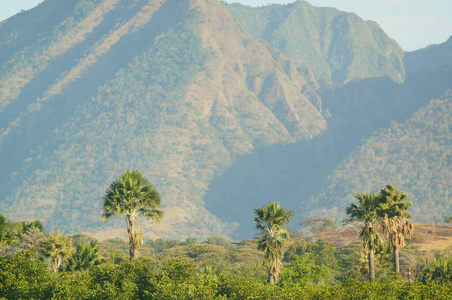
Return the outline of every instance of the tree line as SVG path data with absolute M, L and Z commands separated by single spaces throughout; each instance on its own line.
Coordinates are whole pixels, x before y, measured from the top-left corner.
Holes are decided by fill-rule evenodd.
M 410 216 L 406 211 L 410 206 L 405 193 L 390 184 L 376 194 L 356 194 L 358 202 L 347 207 L 348 221 L 361 221 L 360 237 L 364 240 L 361 249 L 356 244 L 340 249 L 328 242 L 321 240 L 314 243 L 305 242 L 286 226 L 294 213 L 286 210 L 277 202 L 255 209 L 255 222 L 258 233 L 254 239 L 235 242 L 223 237 L 210 237 L 205 243 L 199 243 L 193 238 L 188 238 L 184 241 L 162 239 L 143 241 L 143 233 L 138 222 L 140 216 L 159 222 L 164 215 L 160 208 L 161 199 L 154 186 L 139 171 L 127 170 L 110 185 L 102 199 L 104 204 L 102 219 L 106 220 L 117 215 L 125 218 L 127 230 L 128 242 L 116 239 L 99 242 L 85 235 L 74 235 L 70 237 L 59 231 L 46 234 L 40 221 L 14 223 L 0 214 L 0 295 L 8 299 L 83 299 L 106 298 L 109 290 L 111 299 L 243 299 L 260 294 L 262 299 L 292 299 L 330 298 L 347 299 L 347 295 L 366 296 L 379 295 L 374 299 L 384 299 L 383 287 L 389 288 L 393 295 L 408 295 L 413 292 L 429 295 L 434 291 L 440 295 L 450 294 L 452 285 L 452 248 L 437 253 L 429 263 L 423 262 L 417 252 L 419 271 L 408 283 L 402 276 L 395 276 L 400 270 L 399 253 L 413 233 L 413 226 L 409 221 Z M 387 269 L 391 264 L 387 258 L 392 250 L 394 274 Z M 381 277 L 375 279 L 375 262 L 380 268 Z M 323 226 L 332 226 L 325 220 Z M 413 246 L 409 251 L 416 251 Z M 360 292 L 353 290 L 359 287 Z

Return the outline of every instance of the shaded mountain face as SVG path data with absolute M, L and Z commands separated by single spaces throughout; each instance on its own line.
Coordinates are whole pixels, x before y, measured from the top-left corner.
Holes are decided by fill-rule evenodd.
M 429 72 L 437 72 L 442 69 L 447 68 L 452 66 L 452 35 L 446 42 L 439 45 L 434 45 L 415 51 L 411 52 L 407 52 L 404 58 L 404 63 L 406 67 L 407 72 L 413 74 Z
M 387 184 L 393 184 L 407 192 L 412 203 L 411 212 L 413 220 L 432 223 L 452 214 L 452 208 L 450 199 L 452 175 L 450 171 L 452 162 L 451 108 L 452 74 L 452 38 L 444 43 L 408 53 L 404 57 L 407 78 L 403 85 L 380 79 L 371 79 L 349 84 L 328 94 L 321 95 L 326 106 L 338 116 L 329 120 L 329 128 L 337 128 L 343 125 L 352 128 L 360 124 L 359 130 L 355 130 L 355 142 L 360 135 L 366 137 L 348 154 L 329 175 L 322 184 L 319 191 L 310 196 L 309 200 L 313 209 L 309 209 L 305 217 L 327 215 L 339 220 L 344 216 L 345 208 L 359 191 L 377 192 Z M 348 142 L 352 143 L 350 133 Z
M 295 65 L 312 70 L 317 78 L 338 84 L 366 78 L 387 76 L 397 82 L 403 82 L 405 75 L 403 60 L 404 52 L 396 42 L 388 37 L 376 22 L 363 20 L 353 13 L 347 13 L 331 8 L 317 8 L 304 1 L 300 0 L 288 5 L 269 5 L 257 8 L 236 4 L 226 5 L 242 26 L 256 39 L 267 41 L 270 45 L 284 53 Z
M 452 191 L 450 184 L 452 178 L 450 168 L 452 161 L 451 145 L 452 146 L 451 124 L 452 96 L 448 93 L 442 97 L 430 101 L 429 105 L 420 109 L 407 120 L 401 123 L 392 122 L 390 126 L 375 133 L 368 138 L 350 153 L 327 178 L 321 190 L 310 198 L 312 207 L 318 207 L 310 210 L 306 217 L 320 215 L 334 218 L 338 220 L 345 219 L 345 207 L 352 203 L 354 195 L 361 191 L 376 192 L 388 184 L 393 184 L 408 193 L 408 198 L 413 204 L 410 210 L 413 221 L 434 222 L 451 215 L 452 209 L 450 198 Z
M 33 10 L 14 17 L 1 24 L 2 48 L 2 72 L 0 76 L 1 103 L 0 162 L 3 170 L 0 181 L 5 188 L 2 192 L 1 210 L 14 219 L 41 219 L 51 231 L 58 228 L 68 231 L 96 231 L 100 228 L 101 198 L 108 185 L 125 169 L 139 169 L 155 184 L 162 195 L 165 218 L 161 225 L 152 227 L 152 236 L 176 237 L 227 234 L 233 227 L 220 221 L 204 208 L 203 196 L 212 178 L 227 168 L 237 157 L 258 147 L 310 139 L 325 130 L 326 122 L 319 111 L 320 100 L 310 85 L 312 79 L 302 74 L 279 52 L 252 38 L 218 1 L 205 0 L 136 1 L 132 4 L 127 0 L 81 1 L 56 1 L 48 0 Z M 31 26 L 23 26 L 25 17 Z M 55 16 L 60 10 L 66 13 Z
M 452 214 L 450 203 L 450 187 L 444 184 L 452 180 L 451 167 L 451 137 L 449 124 L 451 119 L 450 96 L 447 91 L 452 89 L 452 69 L 446 60 L 434 70 L 425 69 L 421 72 L 408 72 L 404 84 L 396 83 L 387 77 L 363 79 L 330 89 L 324 89 L 320 94 L 322 100 L 323 114 L 327 116 L 328 130 L 313 139 L 288 145 L 276 145 L 254 151 L 242 157 L 212 183 L 205 197 L 207 208 L 227 221 L 240 223 L 235 238 L 250 237 L 256 231 L 252 223 L 253 209 L 271 201 L 280 201 L 285 208 L 293 210 L 297 215 L 293 220 L 294 227 L 298 228 L 297 223 L 312 218 L 332 218 L 339 224 L 345 217 L 345 207 L 354 201 L 354 195 L 360 192 L 377 192 L 387 184 L 393 184 L 408 193 L 413 205 L 411 209 L 414 221 L 431 222 Z M 435 53 L 445 45 L 427 48 Z M 429 51 L 421 50 L 427 57 L 432 57 Z M 412 71 L 412 65 L 407 62 L 406 69 Z M 418 56 L 417 63 L 423 62 L 423 56 Z

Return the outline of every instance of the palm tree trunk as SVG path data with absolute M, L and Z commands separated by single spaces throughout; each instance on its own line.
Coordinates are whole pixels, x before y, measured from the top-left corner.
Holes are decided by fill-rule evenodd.
M 53 272 L 57 273 L 60 265 L 61 264 L 60 262 L 60 258 L 61 257 L 57 256 L 53 258 L 52 259 L 52 266 Z
M 135 231 L 135 227 L 134 220 L 129 216 L 131 215 L 127 215 L 127 224 L 128 228 L 129 244 L 129 250 L 130 260 L 136 259 L 135 258 L 136 254 L 135 244 L 136 246 L 135 240 L 136 236 Z
M 372 249 L 370 249 L 368 255 L 369 273 L 369 281 L 372 281 L 375 277 L 374 257 L 374 250 Z
M 394 268 L 394 272 L 399 273 L 400 273 L 400 269 L 399 256 L 399 248 L 395 247 L 393 247 L 393 256 Z
M 268 273 L 268 283 L 271 284 L 275 284 L 276 282 L 275 283 L 275 278 L 274 274 L 270 271 Z

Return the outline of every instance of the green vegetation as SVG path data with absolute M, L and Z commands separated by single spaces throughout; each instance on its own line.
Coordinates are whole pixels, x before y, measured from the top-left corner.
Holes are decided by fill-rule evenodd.
M 69 256 L 73 250 L 71 246 L 72 241 L 69 237 L 65 235 L 60 231 L 50 233 L 48 236 L 47 235 L 41 243 L 42 247 L 42 251 L 44 255 L 50 257 L 51 266 L 54 273 L 58 272 L 59 269 L 63 262 L 63 259 Z
M 413 254 L 418 256 L 419 261 L 415 268 L 420 270 L 407 279 L 400 276 L 382 275 L 370 282 L 363 282 L 365 272 L 360 266 L 360 252 L 356 245 L 349 245 L 339 249 L 332 244 L 321 240 L 311 243 L 300 241 L 287 245 L 281 264 L 284 265 L 278 283 L 268 284 L 267 268 L 262 263 L 263 253 L 256 249 L 261 246 L 262 238 L 234 242 L 222 237 L 212 237 L 202 243 L 182 242 L 175 240 L 148 241 L 143 245 L 142 256 L 133 260 L 127 259 L 127 243 L 120 240 L 108 240 L 99 243 L 91 237 L 80 234 L 69 237 L 57 232 L 48 234 L 42 242 L 42 250 L 37 252 L 9 246 L 7 253 L 0 256 L 0 293 L 4 299 L 191 299 L 402 299 L 447 299 L 452 291 L 452 247 L 437 253 L 427 262 L 421 258 L 419 253 L 402 251 L 403 255 Z M 90 242 L 78 242 L 75 249 L 70 250 L 71 254 L 65 258 L 59 273 L 54 273 L 48 268 L 47 261 L 54 262 L 52 257 L 46 258 L 44 245 L 49 243 L 48 239 L 56 240 L 57 235 L 59 241 L 73 239 L 79 241 L 90 240 Z M 278 212 L 279 220 L 286 220 L 290 213 L 279 207 Z M 165 245 L 160 252 L 148 251 L 156 245 Z M 16 232 L 18 240 L 25 234 Z M 114 248 L 117 254 L 112 256 Z M 117 260 L 122 254 L 123 260 Z
M 75 252 L 71 253 L 71 254 L 67 259 L 63 267 L 64 271 L 79 271 L 92 269 L 96 265 L 100 264 L 103 260 L 100 254 L 98 244 L 95 240 L 88 243 L 81 242 L 76 245 Z

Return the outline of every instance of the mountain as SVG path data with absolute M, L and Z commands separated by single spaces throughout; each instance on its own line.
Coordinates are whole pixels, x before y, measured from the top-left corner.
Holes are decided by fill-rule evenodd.
M 351 203 L 354 196 L 359 192 L 377 192 L 387 184 L 394 184 L 400 189 L 408 193 L 408 198 L 413 204 L 410 210 L 414 221 L 421 220 L 432 223 L 436 220 L 442 220 L 452 212 L 450 197 L 452 190 L 450 185 L 451 177 L 450 167 L 452 162 L 451 148 L 452 144 L 452 120 L 451 116 L 452 106 L 452 95 L 449 93 L 438 99 L 431 100 L 429 104 L 416 112 L 407 120 L 401 123 L 392 122 L 389 128 L 376 132 L 350 153 L 327 178 L 321 191 L 311 198 L 313 205 L 320 208 L 309 211 L 309 216 L 327 215 L 338 220 L 345 218 L 345 207 Z
M 317 8 L 304 1 L 300 0 L 291 4 L 285 5 L 269 5 L 256 8 L 237 4 L 231 4 L 226 6 L 245 29 L 256 39 L 267 41 L 271 46 L 285 54 L 294 64 L 312 70 L 317 78 L 337 84 L 365 78 L 387 76 L 397 82 L 403 82 L 405 75 L 403 60 L 404 52 L 396 42 L 388 37 L 376 22 L 363 20 L 355 14 L 342 12 L 333 8 Z
M 362 191 L 377 192 L 387 184 L 392 183 L 408 193 L 409 199 L 413 204 L 411 209 L 414 221 L 434 222 L 452 214 L 451 195 L 452 191 L 450 185 L 452 178 L 451 172 L 452 156 L 451 114 L 452 110 L 452 37 L 444 43 L 407 53 L 403 59 L 407 73 L 407 79 L 403 85 L 387 82 L 383 85 L 374 81 L 369 83 L 365 80 L 341 88 L 327 96 L 321 96 L 328 106 L 337 103 L 329 108 L 338 112 L 342 119 L 354 107 L 363 102 L 362 96 L 366 95 L 364 105 L 371 109 L 366 113 L 362 110 L 350 113 L 348 120 L 354 119 L 361 124 L 361 129 L 368 127 L 367 131 L 372 133 L 358 144 L 328 176 L 322 184 L 321 190 L 310 196 L 311 205 L 319 208 L 309 211 L 308 215 L 313 216 L 328 214 L 337 220 L 344 216 L 344 210 L 355 194 Z M 389 123 L 379 129 L 374 124 L 385 119 Z M 380 102 L 380 107 L 374 105 Z
M 85 1 L 60 1 L 56 4 L 47 0 L 33 11 L 15 16 L 2 24 L 2 36 L 6 37 L 9 28 L 17 28 L 14 36 L 4 42 L 2 57 L 4 62 L 0 81 L 1 99 L 1 165 L 5 167 L 0 179 L 5 188 L 2 192 L 2 210 L 15 219 L 41 219 L 51 229 L 61 228 L 70 231 L 94 230 L 100 226 L 101 197 L 108 185 L 126 168 L 140 169 L 155 184 L 162 195 L 166 215 L 161 225 L 152 227 L 153 236 L 202 236 L 227 233 L 230 229 L 204 208 L 202 198 L 212 177 L 228 167 L 236 157 L 261 146 L 310 139 L 326 129 L 326 122 L 319 111 L 300 90 L 311 91 L 310 98 L 319 101 L 309 84 L 311 78 L 299 73 L 281 53 L 255 40 L 243 30 L 226 9 L 218 1 L 200 0 L 135 1 L 132 6 L 127 0 Z M 73 13 L 54 16 L 59 10 L 49 14 L 52 5 Z M 22 26 L 25 17 L 32 26 Z M 46 29 L 40 33 L 35 30 L 42 26 Z
M 212 182 L 205 197 L 206 207 L 225 221 L 239 224 L 236 237 L 241 238 L 252 235 L 255 230 L 251 222 L 246 223 L 240 220 L 253 220 L 253 209 L 271 201 L 280 200 L 283 206 L 296 212 L 293 224 L 311 218 L 331 218 L 339 223 L 345 216 L 345 207 L 354 200 L 354 194 L 361 192 L 377 192 L 387 184 L 392 183 L 408 193 L 413 203 L 414 221 L 431 222 L 433 217 L 447 216 L 451 214 L 449 187 L 443 183 L 451 181 L 450 160 L 437 159 L 450 155 L 450 134 L 443 128 L 449 124 L 451 111 L 447 109 L 435 109 L 428 106 L 435 99 L 448 99 L 448 90 L 452 90 L 452 68 L 444 61 L 444 65 L 434 71 L 408 72 L 404 84 L 395 82 L 387 77 L 361 79 L 331 88 L 321 88 L 322 112 L 327 117 L 328 127 L 324 133 L 308 141 L 302 141 L 288 145 L 276 145 L 254 151 L 240 158 L 227 170 Z M 390 138 L 393 151 L 389 153 L 377 152 L 384 157 L 367 155 L 373 152 L 372 147 L 380 147 L 380 143 L 387 144 Z M 391 133 L 391 137 L 378 139 L 374 136 L 385 135 L 395 124 L 406 129 Z M 406 148 L 414 144 L 424 144 L 424 149 L 411 157 L 412 150 Z M 415 185 L 424 175 L 433 178 L 431 184 Z M 402 181 L 396 171 L 403 168 L 407 174 Z M 423 125 L 424 120 L 430 125 L 422 130 L 413 130 Z M 443 44 L 427 48 L 435 52 Z M 404 143 L 408 138 L 415 139 L 408 144 Z M 443 172 L 437 177 L 431 175 L 436 172 Z M 419 50 L 429 57 L 429 51 Z M 407 71 L 412 69 L 411 64 L 407 63 Z M 430 140 L 439 140 L 440 146 Z M 401 165 L 406 161 L 406 166 Z
M 452 69 L 447 62 L 449 42 L 406 54 L 374 22 L 365 22 L 355 15 L 325 8 L 316 8 L 303 1 L 259 8 L 225 4 L 216 0 L 46 0 L 34 9 L 18 14 L 0 24 L 0 172 L 0 211 L 14 220 L 42 220 L 48 230 L 95 233 L 99 238 L 123 234 L 121 218 L 104 225 L 100 223 L 102 208 L 101 198 L 108 186 L 125 169 L 140 169 L 161 194 L 165 217 L 160 225 L 141 221 L 147 237 L 181 238 L 226 235 L 242 238 L 253 235 L 253 209 L 275 200 L 298 215 L 294 222 L 319 214 L 323 217 L 339 210 L 349 198 L 352 186 L 361 191 L 392 179 L 410 194 L 419 193 L 419 209 L 429 208 L 432 216 L 441 209 L 430 202 L 448 204 L 447 186 L 436 184 L 412 184 L 450 166 L 447 129 L 436 122 L 447 122 Z M 365 161 L 371 148 L 390 138 L 396 149 L 404 149 L 400 142 L 415 139 L 407 145 L 426 144 L 409 164 L 412 173 L 406 181 L 397 181 L 388 168 L 376 178 L 353 186 L 357 168 L 367 172 L 359 163 Z M 389 166 L 397 152 L 375 152 L 374 156 Z M 435 179 L 448 180 L 450 174 L 442 171 Z M 334 188 L 342 184 L 348 186 L 338 193 Z M 437 57 L 435 64 L 421 63 Z M 408 158 L 396 158 L 397 165 Z
M 416 73 L 435 72 L 442 70 L 440 69 L 448 68 L 452 66 L 452 35 L 446 42 L 438 45 L 432 45 L 423 49 L 411 52 L 407 52 L 404 58 L 404 63 L 407 69 L 407 72 L 414 74 Z

